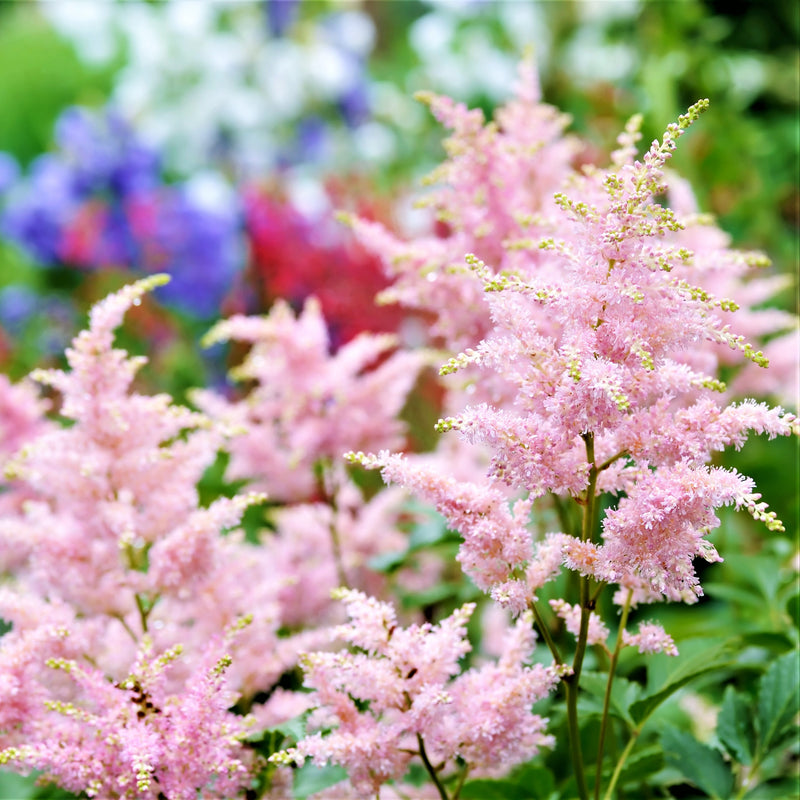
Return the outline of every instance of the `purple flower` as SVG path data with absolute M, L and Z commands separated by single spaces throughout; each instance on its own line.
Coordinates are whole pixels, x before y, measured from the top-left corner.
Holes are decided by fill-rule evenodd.
M 300 0 L 265 0 L 264 7 L 268 27 L 272 35 L 276 37 L 281 37 L 286 33 L 295 21 Z
M 128 123 L 112 110 L 99 114 L 72 107 L 63 113 L 56 124 L 57 152 L 38 158 L 25 185 L 13 194 L 0 221 L 0 230 L 46 267 L 56 264 L 91 269 L 113 266 L 148 272 L 169 272 L 174 279 L 162 296 L 185 311 L 204 317 L 216 315 L 241 265 L 239 212 L 236 203 L 223 196 L 222 202 L 210 203 L 189 183 L 178 186 L 164 186 L 156 153 L 139 139 Z
M 80 195 L 100 193 L 123 197 L 153 188 L 160 183 L 159 160 L 155 152 L 139 140 L 128 123 L 114 109 L 109 109 L 101 116 L 95 115 L 83 108 L 73 107 L 63 112 L 56 124 L 55 139 L 71 172 L 74 191 Z
M 140 209 L 139 224 L 135 236 L 141 250 L 142 262 L 137 265 L 149 272 L 165 272 L 171 275 L 172 281 L 164 287 L 160 294 L 164 301 L 203 318 L 219 314 L 220 304 L 230 290 L 242 264 L 239 242 L 239 220 L 237 212 L 208 207 L 183 188 L 169 187 L 152 198 L 148 208 Z
M 10 154 L 0 151 L 0 195 L 4 194 L 17 180 L 19 175 L 19 168 L 17 162 Z
M 63 229 L 73 214 L 79 200 L 73 190 L 69 171 L 57 156 L 45 153 L 33 162 L 25 190 L 14 194 L 7 206 L 0 221 L 0 230 L 3 234 L 24 247 L 40 263 L 50 266 L 59 261 L 58 253 Z

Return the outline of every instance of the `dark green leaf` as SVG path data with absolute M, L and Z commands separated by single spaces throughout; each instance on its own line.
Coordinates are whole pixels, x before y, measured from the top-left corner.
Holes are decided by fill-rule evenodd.
M 755 733 L 753 729 L 751 704 L 748 699 L 737 693 L 730 685 L 726 690 L 722 706 L 719 713 L 717 723 L 717 736 L 728 752 L 739 763 L 750 765 L 755 745 Z
M 501 781 L 497 780 L 479 779 L 465 783 L 459 797 L 463 800 L 527 800 L 535 796 L 526 793 L 525 788 L 515 783 L 505 780 Z
M 761 679 L 759 687 L 757 722 L 759 737 L 759 751 L 762 756 L 767 754 L 772 746 L 778 743 L 785 734 L 798 712 L 800 701 L 800 651 L 794 650 L 776 659 Z
M 719 752 L 697 741 L 689 734 L 668 726 L 662 733 L 661 742 L 667 764 L 675 769 L 691 783 L 713 797 L 722 800 L 729 798 L 734 782 L 732 773 Z
M 555 781 L 551 772 L 545 768 L 525 765 L 512 773 L 507 779 L 499 780 L 478 779 L 467 782 L 462 789 L 460 796 L 461 800 L 549 800 L 555 791 Z
M 716 670 L 730 663 L 735 644 L 739 640 L 730 640 L 714 646 L 709 646 L 705 652 L 702 651 L 686 659 L 678 658 L 678 663 L 668 676 L 666 681 L 662 688 L 631 704 L 629 711 L 632 718 L 637 725 L 647 719 L 657 707 L 678 690 L 690 682 L 703 675 Z
M 800 627 L 800 593 L 798 593 L 789 598 L 786 604 L 786 609 L 794 623 L 795 627 Z
M 323 767 L 319 767 L 310 762 L 306 762 L 302 767 L 294 772 L 293 797 L 300 800 L 336 784 L 346 779 L 347 774 L 344 768 L 336 765 L 327 765 Z
M 556 788 L 554 777 L 548 768 L 527 764 L 518 768 L 512 773 L 511 778 L 517 785 L 526 787 L 529 794 L 525 796 L 537 800 L 548 800 L 554 793 Z
M 718 599 L 730 601 L 736 604 L 759 608 L 763 607 L 765 599 L 762 595 L 753 588 L 746 586 L 721 583 L 708 582 L 703 584 L 703 592 L 713 599 Z

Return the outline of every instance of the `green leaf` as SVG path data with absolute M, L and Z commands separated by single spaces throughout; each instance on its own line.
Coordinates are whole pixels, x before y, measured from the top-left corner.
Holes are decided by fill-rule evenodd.
M 755 734 L 752 723 L 751 704 L 748 698 L 743 697 L 730 686 L 725 691 L 724 699 L 717 719 L 717 736 L 729 754 L 740 763 L 750 765 L 755 747 Z
M 610 713 L 630 723 L 633 722 L 629 712 L 630 705 L 638 699 L 642 688 L 636 683 L 621 677 L 616 676 L 612 685 L 610 704 Z M 581 675 L 580 688 L 601 700 L 601 704 L 604 699 L 608 674 L 584 671 Z
M 666 727 L 660 737 L 667 764 L 675 769 L 691 783 L 713 797 L 722 800 L 728 800 L 735 781 L 733 775 L 719 752 L 697 741 L 690 735 L 672 727 Z
M 544 767 L 527 764 L 514 770 L 511 775 L 511 780 L 518 785 L 526 787 L 529 793 L 526 797 L 530 797 L 534 800 L 549 800 L 556 790 L 555 779 L 551 771 Z
M 501 781 L 485 779 L 479 779 L 465 782 L 459 797 L 463 800 L 527 800 L 532 796 L 524 793 L 525 789 L 517 784 L 506 780 Z
M 627 761 L 621 773 L 619 780 L 620 785 L 638 784 L 646 782 L 664 767 L 664 753 L 660 747 L 651 747 L 634 754 Z M 612 769 L 609 765 L 609 778 Z
M 800 593 L 798 593 L 789 598 L 786 604 L 786 608 L 787 612 L 793 621 L 796 628 L 800 626 Z
M 766 755 L 771 747 L 778 743 L 785 734 L 797 714 L 800 701 L 800 651 L 794 650 L 776 659 L 763 676 L 759 685 L 757 723 L 759 738 L 758 750 L 761 755 Z
M 759 608 L 763 608 L 765 599 L 760 593 L 747 586 L 725 584 L 723 583 L 708 582 L 703 584 L 703 590 L 705 594 L 714 599 L 726 600 L 741 605 Z
M 448 538 L 449 533 L 444 518 L 438 515 L 428 511 L 423 518 L 413 529 L 409 538 L 409 551 L 424 549 L 444 539 Z
M 367 563 L 370 569 L 380 573 L 389 573 L 402 565 L 406 558 L 406 551 L 398 551 L 379 554 L 369 559 Z
M 738 640 L 729 640 L 685 659 L 678 657 L 678 663 L 668 676 L 666 681 L 662 688 L 645 696 L 640 700 L 632 703 L 629 710 L 632 718 L 637 725 L 645 721 L 653 712 L 656 708 L 673 694 L 688 683 L 705 674 L 717 670 L 731 662 L 732 658 L 732 653 Z
M 343 767 L 336 765 L 327 765 L 320 768 L 311 762 L 307 762 L 294 772 L 293 797 L 301 800 L 317 792 L 321 791 L 346 779 L 348 774 Z
M 508 778 L 501 780 L 479 779 L 468 781 L 463 787 L 459 797 L 463 800 L 549 800 L 555 792 L 555 781 L 551 772 L 545 768 L 526 765 L 512 773 Z

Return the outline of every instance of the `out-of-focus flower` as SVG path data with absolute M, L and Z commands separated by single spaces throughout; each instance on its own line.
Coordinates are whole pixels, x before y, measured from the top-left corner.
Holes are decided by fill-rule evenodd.
M 73 15 L 70 4 L 41 3 L 42 12 L 62 34 L 72 40 L 85 60 L 109 62 L 123 50 L 126 63 L 116 75 L 112 101 L 130 118 L 135 118 L 150 141 L 155 142 L 171 170 L 186 175 L 216 159 L 239 176 L 268 173 L 277 166 L 307 164 L 308 151 L 297 147 L 298 133 L 312 116 L 323 123 L 327 144 L 324 152 L 315 154 L 321 167 L 344 163 L 356 165 L 363 159 L 352 133 L 368 124 L 371 94 L 366 62 L 376 39 L 372 18 L 355 7 L 300 17 L 298 0 L 271 0 L 265 3 L 190 3 L 173 1 L 154 5 L 140 3 L 116 5 L 111 13 L 102 8 Z
M 238 205 L 220 179 L 205 175 L 182 185 L 164 184 L 157 155 L 113 109 L 99 115 L 82 108 L 70 108 L 61 115 L 56 126 L 56 153 L 43 155 L 34 163 L 27 181 L 12 190 L 1 224 L 7 236 L 25 248 L 43 266 L 65 265 L 90 270 L 113 267 L 148 273 L 167 272 L 174 278 L 164 296 L 167 302 L 202 318 L 217 315 L 221 302 L 231 288 L 241 264 Z
M 251 258 L 249 277 L 261 307 L 268 307 L 275 298 L 285 298 L 298 310 L 310 295 L 316 296 L 322 307 L 334 347 L 341 346 L 362 331 L 396 331 L 405 314 L 395 307 L 377 307 L 375 297 L 388 283 L 378 257 L 367 252 L 333 216 L 327 208 L 316 214 L 305 214 L 293 205 L 256 186 L 244 190 L 246 226 Z

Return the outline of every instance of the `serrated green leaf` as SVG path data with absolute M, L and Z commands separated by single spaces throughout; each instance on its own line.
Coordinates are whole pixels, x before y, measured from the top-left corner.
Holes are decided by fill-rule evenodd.
M 717 736 L 729 754 L 740 763 L 750 765 L 755 747 L 755 733 L 752 722 L 751 702 L 729 686 L 725 692 L 724 699 L 717 720 Z
M 638 725 L 648 718 L 656 708 L 678 690 L 690 682 L 703 675 L 717 670 L 730 663 L 737 640 L 729 640 L 714 647 L 709 647 L 707 652 L 700 652 L 689 658 L 679 660 L 676 666 L 668 676 L 666 681 L 662 688 L 631 704 L 629 711 L 634 723 Z
M 293 798 L 301 800 L 317 792 L 321 791 L 346 779 L 348 774 L 343 767 L 336 765 L 328 765 L 319 767 L 310 762 L 306 762 L 303 766 L 294 772 L 293 791 Z
M 689 734 L 672 727 L 666 727 L 662 733 L 661 742 L 667 764 L 675 769 L 690 782 L 714 798 L 725 800 L 729 797 L 734 784 L 733 774 L 719 752 L 699 742 Z
M 776 659 L 760 680 L 757 706 L 758 750 L 762 757 L 784 736 L 799 710 L 800 698 L 800 651 L 794 650 Z

